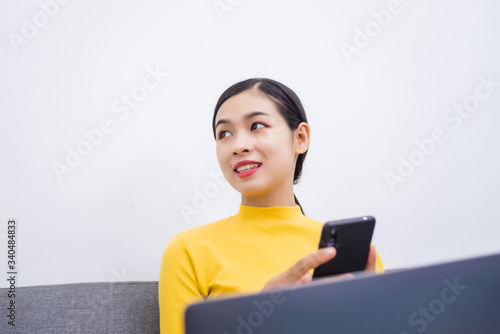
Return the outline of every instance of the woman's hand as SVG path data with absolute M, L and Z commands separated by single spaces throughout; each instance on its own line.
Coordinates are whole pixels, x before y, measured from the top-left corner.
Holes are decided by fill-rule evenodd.
M 266 291 L 289 286 L 300 285 L 308 283 L 312 281 L 312 275 L 309 270 L 311 270 L 335 257 L 336 251 L 334 247 L 327 247 L 320 249 L 296 262 L 293 266 L 274 277 L 267 282 L 262 291 Z
M 266 291 L 291 286 L 301 285 L 309 283 L 312 281 L 312 275 L 310 271 L 311 270 L 335 257 L 336 251 L 334 247 L 327 247 L 320 249 L 296 262 L 293 266 L 272 278 L 267 282 L 262 291 Z M 370 248 L 369 254 L 365 271 L 375 271 L 376 255 L 376 251 L 373 245 Z M 330 281 L 340 280 L 352 277 L 354 276 L 351 274 L 345 274 L 327 279 Z

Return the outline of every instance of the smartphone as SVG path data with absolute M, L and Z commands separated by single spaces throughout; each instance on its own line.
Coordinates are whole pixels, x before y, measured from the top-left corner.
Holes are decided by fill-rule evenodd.
M 319 244 L 319 249 L 330 246 L 336 247 L 337 252 L 336 256 L 331 260 L 315 268 L 312 279 L 322 277 L 360 271 L 364 270 L 367 262 L 373 233 L 375 225 L 375 218 L 369 215 L 361 217 L 331 221 L 324 224 Z

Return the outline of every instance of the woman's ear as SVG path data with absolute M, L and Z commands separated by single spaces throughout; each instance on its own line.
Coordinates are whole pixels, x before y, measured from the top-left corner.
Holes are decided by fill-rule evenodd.
M 294 135 L 295 145 L 296 143 L 295 153 L 300 154 L 304 153 L 308 150 L 310 141 L 310 129 L 308 124 L 304 122 L 301 122 L 298 126 L 298 128 L 294 131 Z

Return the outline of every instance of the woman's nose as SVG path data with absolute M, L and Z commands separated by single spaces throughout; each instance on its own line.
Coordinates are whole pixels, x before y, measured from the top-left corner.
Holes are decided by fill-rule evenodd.
M 250 153 L 253 148 L 253 147 L 248 136 L 241 135 L 236 138 L 236 139 L 233 146 L 233 155 L 237 155 L 245 153 Z

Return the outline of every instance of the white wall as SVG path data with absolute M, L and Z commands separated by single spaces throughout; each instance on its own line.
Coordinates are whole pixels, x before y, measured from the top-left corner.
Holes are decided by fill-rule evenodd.
M 498 213 L 500 156 L 498 147 L 500 136 L 500 3 L 496 1 L 395 1 L 239 1 L 235 0 L 163 1 L 70 1 L 55 8 L 53 0 L 14 2 L 2 1 L 0 12 L 1 84 L 0 94 L 1 268 L 6 268 L 7 219 L 18 219 L 18 286 L 116 280 L 158 280 L 162 250 L 175 233 L 220 219 L 237 212 L 239 194 L 216 178 L 218 168 L 211 128 L 212 109 L 221 92 L 236 81 L 256 76 L 271 77 L 291 87 L 303 101 L 312 129 L 312 142 L 301 182 L 295 190 L 309 217 L 323 221 L 369 214 L 378 218 L 374 240 L 387 268 L 407 267 L 500 252 Z M 398 174 L 401 156 L 419 164 L 390 185 L 386 178 L 387 172 Z M 415 141 L 428 141 L 434 133 L 439 141 L 427 156 L 420 152 Z M 469 104 L 466 119 L 448 110 L 462 103 Z M 145 99 L 130 108 L 122 101 L 123 93 Z M 79 160 L 66 161 L 69 150 L 79 150 L 88 155 Z M 199 206 L 198 213 L 183 219 L 181 208 Z M 147 78 L 148 91 L 140 86 L 152 70 L 161 72 L 156 81 Z M 393 12 L 390 18 L 379 13 L 382 28 L 373 15 L 389 8 Z M 231 9 L 219 14 L 213 4 L 226 4 Z M 203 202 L 197 193 L 209 190 L 212 197 Z M 360 36 L 359 30 L 370 29 L 370 42 Z M 57 177 L 53 163 L 67 166 Z M 90 144 L 83 131 L 93 132 L 95 144 Z M 495 83 L 490 87 L 480 86 L 489 78 Z M 101 138 L 93 129 L 106 129 Z

